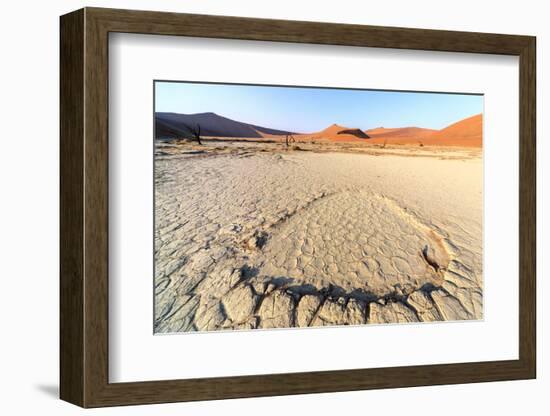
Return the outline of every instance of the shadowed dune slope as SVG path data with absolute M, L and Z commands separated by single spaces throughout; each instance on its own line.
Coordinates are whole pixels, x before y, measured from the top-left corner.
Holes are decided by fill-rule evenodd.
M 361 139 L 368 139 L 371 137 L 363 131 L 359 129 L 347 129 L 339 132 L 338 131 L 338 135 L 349 134 L 350 134 L 357 137 Z
M 191 131 L 200 125 L 201 135 L 206 136 L 234 137 L 253 138 L 261 138 L 270 135 L 284 135 L 292 132 L 283 131 L 250 124 L 233 120 L 211 112 L 206 113 L 188 114 L 184 114 L 161 112 L 155 113 L 155 135 L 157 139 L 168 139 L 178 137 L 191 137 Z

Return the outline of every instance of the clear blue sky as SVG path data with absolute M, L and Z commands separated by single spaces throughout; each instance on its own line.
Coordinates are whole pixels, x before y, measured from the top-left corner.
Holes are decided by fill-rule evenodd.
M 455 122 L 483 111 L 483 95 L 474 95 L 337 89 L 259 86 L 174 82 L 156 81 L 155 86 L 155 112 L 172 112 L 188 114 L 210 112 L 239 121 L 266 127 L 305 133 L 319 131 L 334 123 L 351 128 L 368 129 L 378 127 L 402 127 L 413 126 L 436 129 L 440 129 Z

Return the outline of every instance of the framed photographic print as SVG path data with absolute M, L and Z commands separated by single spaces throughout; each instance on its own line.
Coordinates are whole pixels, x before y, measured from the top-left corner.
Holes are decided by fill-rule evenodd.
M 61 16 L 61 399 L 89 407 L 523 379 L 536 376 L 535 277 L 535 37 L 89 8 Z

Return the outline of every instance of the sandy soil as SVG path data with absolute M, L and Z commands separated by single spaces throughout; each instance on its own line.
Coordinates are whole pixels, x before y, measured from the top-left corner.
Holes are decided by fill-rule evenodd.
M 187 143 L 157 143 L 155 162 L 155 333 L 207 330 L 268 328 L 477 319 L 482 319 L 482 162 L 481 149 L 360 146 L 354 143 L 328 145 L 300 143 L 289 150 L 280 143 L 258 143 L 251 141 L 206 141 L 203 147 Z

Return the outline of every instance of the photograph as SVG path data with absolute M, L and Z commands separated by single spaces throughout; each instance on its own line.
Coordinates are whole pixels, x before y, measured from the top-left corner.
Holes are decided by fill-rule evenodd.
M 483 133 L 483 94 L 210 83 L 175 81 L 154 81 L 154 333 L 407 323 L 483 320 Z

